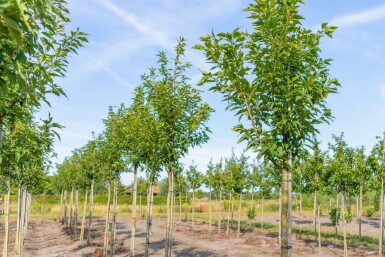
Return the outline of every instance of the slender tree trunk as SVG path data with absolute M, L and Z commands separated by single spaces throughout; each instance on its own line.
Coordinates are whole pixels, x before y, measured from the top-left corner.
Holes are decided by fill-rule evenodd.
M 11 178 L 9 174 L 8 176 L 7 187 L 7 194 L 4 200 L 5 205 L 4 208 L 4 235 L 3 252 L 2 256 L 4 257 L 8 257 L 8 252 L 9 232 L 9 220 L 10 204 L 10 200 L 11 182 Z M 11 167 L 9 164 L 8 169 L 10 175 L 10 172 Z
M 77 237 L 78 230 L 77 232 L 78 225 L 78 221 L 79 207 L 79 193 L 77 189 L 76 188 L 75 195 L 75 205 L 74 222 L 74 236 Z
M 209 198 L 209 231 L 211 234 L 212 228 L 212 206 L 211 191 L 211 185 L 209 188 L 209 195 L 210 193 Z
M 218 213 L 218 233 L 222 232 L 221 231 L 221 224 L 222 218 L 221 220 L 221 215 L 218 211 L 217 215 Z M 222 191 L 220 188 L 220 193 L 219 198 L 220 196 L 219 203 L 221 208 L 217 208 L 219 209 L 219 212 L 222 208 Z
M 303 238 L 302 237 L 302 192 L 300 192 L 300 201 L 299 208 L 300 206 L 299 215 L 299 239 Z
M 347 247 L 346 230 L 345 212 L 345 192 L 343 192 L 341 201 L 342 201 L 341 205 L 342 221 L 343 230 L 344 246 L 344 257 L 346 257 L 348 256 Z
M 179 183 L 179 220 L 181 223 L 182 219 L 182 192 L 180 182 Z
M 16 227 L 15 244 L 15 254 L 16 256 L 20 256 L 19 251 L 19 245 L 18 247 L 20 240 L 20 228 L 21 212 L 22 196 L 21 191 L 21 187 L 19 184 L 18 191 L 18 195 L 17 212 L 17 218 Z
M 229 229 L 230 221 L 231 211 L 231 207 L 232 193 L 230 192 L 229 202 L 228 213 L 227 226 L 226 235 L 229 235 Z
M 359 203 L 358 204 L 358 214 L 359 230 L 359 241 L 361 241 L 362 231 L 362 198 L 363 192 L 362 179 L 360 182 Z
M 86 190 L 85 194 L 85 198 L 84 202 L 83 211 L 82 223 L 81 228 L 79 240 L 82 241 L 84 239 L 84 235 L 85 221 L 86 217 L 87 201 L 88 191 Z
M 186 200 L 185 215 L 185 221 L 187 221 L 187 217 L 188 207 L 188 193 L 186 193 Z
M 88 226 L 87 241 L 87 245 L 91 244 L 90 243 L 91 237 L 92 219 L 93 200 L 94 188 L 94 179 L 92 179 L 91 184 L 90 194 L 89 209 L 89 222 Z
M 234 219 L 234 207 L 235 197 L 232 197 L 231 206 L 231 224 L 230 222 L 232 228 L 233 227 L 234 227 L 233 223 Z
M 339 216 L 338 218 L 339 212 L 338 213 L 339 203 L 339 197 L 338 188 L 337 186 L 336 199 L 336 215 L 335 230 L 335 238 L 337 238 L 338 234 L 338 230 Z
M 166 231 L 165 252 L 165 257 L 171 257 L 172 240 L 173 218 L 173 191 L 174 177 L 174 173 L 171 167 L 169 167 L 168 174 L 168 187 L 167 208 L 167 226 Z
M 239 197 L 239 201 L 238 216 L 238 227 L 237 236 L 239 239 L 240 235 L 240 230 L 241 220 L 241 216 L 242 200 L 242 193 L 240 193 Z
M 106 257 L 108 256 L 108 240 L 109 224 L 110 206 L 111 190 L 111 186 L 109 182 L 107 185 L 108 196 L 107 207 L 107 212 L 105 224 L 104 239 L 103 252 L 103 256 Z
M 194 207 L 195 203 L 194 188 L 193 187 L 192 196 L 192 208 L 191 223 L 191 229 L 193 229 L 194 217 L 194 209 L 195 211 Z
M 378 242 L 378 256 L 382 257 L 382 249 L 383 243 L 382 243 L 384 236 L 384 198 L 384 180 L 381 176 L 381 186 L 380 205 L 380 236 Z
M 317 193 L 315 190 L 313 197 L 313 221 L 314 235 L 316 241 L 317 235 L 317 225 L 316 221 L 317 207 Z
M 292 224 L 292 197 L 291 170 L 282 169 L 282 198 L 281 203 L 282 201 L 281 220 L 281 257 L 290 257 L 292 250 L 291 240 Z M 287 157 L 287 163 L 289 168 L 291 169 L 292 159 L 292 155 L 290 152 Z
M 73 233 L 73 201 L 74 189 L 72 186 L 70 197 L 70 212 L 69 227 L 71 233 Z
M 111 241 L 110 250 L 110 256 L 113 257 L 115 254 L 115 250 L 116 234 L 117 218 L 117 214 L 118 188 L 118 179 L 117 174 L 114 181 L 114 185 L 113 204 L 113 209 L 112 226 L 111 237 L 112 237 Z
M 136 215 L 136 206 L 137 188 L 137 174 L 138 166 L 135 166 L 134 169 L 134 175 L 133 194 L 133 199 L 132 218 L 131 231 L 130 250 L 130 255 L 128 256 L 133 257 L 134 255 L 135 240 L 136 222 L 137 222 Z
M 63 197 L 64 191 L 62 188 L 61 192 L 60 205 L 60 216 L 59 221 L 62 222 L 63 218 Z
M 318 193 L 317 206 L 317 212 L 318 228 L 318 242 L 319 250 L 319 254 L 321 254 L 321 229 L 320 212 L 320 207 L 321 209 L 320 200 L 320 196 Z
M 279 244 L 281 247 L 281 242 L 282 236 L 281 238 L 282 232 L 282 187 L 280 187 L 279 194 L 279 233 L 278 238 Z
M 68 223 L 67 218 L 67 192 L 65 189 L 64 194 L 64 216 L 63 225 L 64 223 L 66 227 L 68 225 L 67 221 Z
M 264 214 L 264 196 L 262 196 L 262 200 L 261 213 L 261 219 L 262 217 L 261 222 L 261 228 L 263 231 L 264 227 L 264 219 L 263 221 L 264 217 L 263 218 Z
M 147 200 L 148 202 L 147 216 L 146 235 L 145 256 L 146 257 L 150 256 L 150 235 L 152 224 L 152 212 L 153 200 L 154 182 L 154 176 L 152 176 L 148 192 Z

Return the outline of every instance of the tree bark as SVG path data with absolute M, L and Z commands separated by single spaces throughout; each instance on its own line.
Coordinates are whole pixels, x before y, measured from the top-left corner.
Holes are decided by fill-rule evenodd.
M 384 224 L 384 180 L 381 176 L 381 186 L 380 205 L 380 236 L 378 240 L 378 256 L 382 257 L 382 250 L 384 234 L 384 228 L 383 230 Z
M 210 193 L 209 198 L 209 231 L 211 234 L 212 228 L 212 206 L 211 191 L 211 185 L 209 188 L 209 195 Z
M 185 221 L 187 221 L 188 217 L 187 219 L 188 205 L 188 193 L 186 193 L 186 200 L 185 215 Z
M 130 257 L 133 257 L 134 255 L 135 250 L 134 249 L 135 245 L 135 241 L 136 223 L 137 221 L 136 216 L 136 206 L 137 188 L 137 172 L 138 168 L 137 164 L 134 168 L 134 176 L 133 193 L 133 197 L 132 218 L 131 231 L 130 250 Z
M 261 219 L 262 217 L 261 222 L 261 230 L 265 229 L 264 228 L 264 222 L 263 218 L 264 212 L 264 196 L 262 196 L 262 200 L 261 213 Z
M 78 225 L 78 221 L 79 207 L 79 193 L 77 189 L 76 188 L 75 195 L 75 203 L 74 220 L 74 236 L 77 237 L 78 230 L 77 232 Z
M 118 190 L 118 179 L 117 174 L 114 181 L 114 185 L 113 204 L 113 209 L 112 226 L 111 237 L 112 237 L 111 241 L 110 250 L 110 256 L 112 257 L 115 255 L 115 251 L 116 233 L 117 216 L 117 212 Z
M 318 229 L 318 242 L 319 250 L 319 254 L 321 254 L 321 229 L 320 212 L 320 207 L 321 209 L 320 202 L 320 196 L 318 193 L 317 206 L 317 213 Z
M 63 218 L 63 196 L 64 192 L 62 188 L 61 192 L 60 205 L 60 216 L 59 221 L 62 222 Z
M 336 215 L 335 230 L 335 238 L 337 238 L 338 234 L 338 226 L 339 220 L 338 213 L 339 201 L 339 197 L 338 188 L 337 186 L 336 199 Z
M 70 197 L 70 212 L 69 227 L 71 233 L 73 233 L 73 199 L 74 189 L 72 186 Z
M 84 232 L 85 224 L 86 214 L 87 202 L 87 198 L 88 192 L 86 189 L 85 196 L 85 197 L 83 209 L 83 213 L 81 229 L 79 240 L 82 241 L 84 238 Z
M 342 222 L 343 229 L 344 247 L 344 257 L 346 257 L 348 256 L 347 249 L 346 229 L 345 212 L 345 192 L 343 192 L 342 195 L 341 204 Z
M 281 184 L 282 192 L 282 198 L 281 203 L 282 201 L 281 220 L 281 257 L 290 257 L 292 252 L 291 238 L 292 224 L 292 194 L 291 171 L 292 170 L 282 169 L 282 186 Z M 290 152 L 287 157 L 287 166 L 291 169 L 292 161 L 292 155 Z
M 316 221 L 317 207 L 317 193 L 315 190 L 313 197 L 313 221 L 314 235 L 315 241 L 317 237 L 317 225 Z
M 279 233 L 278 238 L 279 246 L 281 246 L 281 242 L 282 236 L 281 238 L 282 232 L 282 184 L 279 190 Z
M 171 257 L 172 239 L 173 219 L 173 191 L 174 177 L 174 173 L 171 167 L 169 167 L 168 172 L 168 187 L 167 208 L 167 224 L 166 231 L 165 252 L 165 257 Z
M 150 256 L 150 235 L 152 224 L 152 212 L 153 202 L 154 182 L 154 176 L 152 176 L 148 192 L 147 201 L 148 201 L 147 212 L 147 219 L 146 232 L 146 236 L 145 255 L 143 256 L 147 257 Z
M 300 201 L 299 208 L 300 206 L 299 215 L 299 239 L 301 239 L 302 235 L 302 192 L 300 192 Z
M 219 200 L 220 208 L 218 208 L 218 232 L 219 234 L 221 231 L 221 223 L 222 219 L 221 218 L 221 214 L 219 212 L 221 208 L 222 210 L 222 191 L 220 188 L 220 196 L 219 194 L 220 199 Z
M 194 209 L 195 211 L 194 207 L 195 203 L 194 188 L 193 187 L 192 196 L 192 208 L 191 223 L 191 229 L 193 229 L 194 217 Z
M 241 216 L 242 200 L 242 193 L 240 193 L 239 198 L 239 202 L 238 217 L 238 225 L 237 236 L 239 239 L 240 235 L 240 230 L 241 220 Z
M 87 245 L 91 244 L 90 243 L 91 237 L 92 219 L 93 200 L 94 188 L 94 179 L 92 179 L 91 184 L 90 194 L 90 198 L 89 205 L 90 203 L 89 212 L 89 222 L 88 226 L 87 241 Z
M 108 196 L 107 207 L 107 212 L 105 224 L 104 239 L 103 252 L 103 256 L 106 257 L 108 256 L 108 240 L 109 224 L 110 206 L 111 190 L 111 186 L 109 182 L 107 185 Z
M 65 189 L 64 194 L 64 216 L 63 225 L 64 223 L 66 227 L 68 225 L 67 214 L 67 192 Z
M 359 203 L 358 206 L 358 214 L 359 230 L 359 241 L 361 241 L 362 231 L 362 204 L 363 192 L 362 179 L 360 182 Z
M 4 200 L 5 205 L 4 212 L 4 235 L 3 252 L 2 256 L 4 257 L 8 257 L 8 252 L 9 232 L 9 221 L 10 201 L 10 196 L 11 186 L 11 182 L 10 171 L 11 167 L 9 164 L 8 169 L 9 173 L 8 177 L 7 186 L 7 194 Z
M 181 223 L 182 219 L 182 192 L 180 182 L 179 183 L 179 220 Z
M 21 191 L 21 187 L 19 184 L 18 191 L 18 195 L 17 212 L 17 218 L 16 227 L 15 244 L 15 254 L 16 256 L 20 256 L 19 251 L 19 246 L 18 246 L 20 242 L 20 228 L 21 212 L 22 196 Z
M 230 192 L 229 202 L 228 213 L 227 226 L 226 235 L 229 235 L 229 229 L 230 221 L 231 211 L 231 207 L 232 193 Z

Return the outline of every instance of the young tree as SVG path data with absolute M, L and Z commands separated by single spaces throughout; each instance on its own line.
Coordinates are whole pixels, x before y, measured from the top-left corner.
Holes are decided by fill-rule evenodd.
M 208 35 L 201 37 L 202 44 L 194 47 L 204 51 L 208 62 L 213 65 L 209 72 L 203 72 L 203 77 L 200 84 L 215 83 L 210 89 L 223 94 L 223 99 L 228 102 L 228 109 L 236 111 L 241 123 L 233 129 L 240 134 L 240 141 L 246 141 L 248 145 L 247 149 L 251 149 L 273 163 L 282 174 L 282 178 L 281 249 L 281 256 L 291 256 L 291 211 L 292 202 L 291 186 L 291 175 L 293 158 L 318 131 L 315 127 L 321 123 L 328 122 L 332 119 L 331 112 L 326 106 L 326 99 L 329 94 L 337 92 L 338 81 L 334 79 L 330 79 L 328 67 L 331 59 L 324 59 L 320 56 L 321 50 L 319 46 L 321 38 L 325 35 L 331 36 L 335 28 L 329 27 L 325 22 L 317 32 L 304 28 L 300 22 L 304 19 L 298 12 L 302 0 L 284 1 L 257 0 L 246 9 L 252 22 L 253 30 L 249 32 L 243 32 L 236 28 L 233 32 Z M 251 125 L 246 127 L 246 121 Z
M 189 187 L 192 191 L 192 210 L 191 223 L 191 227 L 193 230 L 194 219 L 195 199 L 194 195 L 195 191 L 201 187 L 203 181 L 203 177 L 201 173 L 197 170 L 197 166 L 193 163 L 186 172 L 186 179 L 189 185 Z
M 149 74 L 142 76 L 142 86 L 144 94 L 145 104 L 152 113 L 155 120 L 161 124 L 159 131 L 159 151 L 163 165 L 166 169 L 168 174 L 168 187 L 167 207 L 168 211 L 165 247 L 165 256 L 171 256 L 173 212 L 174 194 L 174 172 L 178 167 L 180 158 L 186 155 L 191 147 L 199 146 L 208 141 L 208 134 L 210 131 L 206 124 L 211 114 L 212 110 L 208 104 L 203 102 L 200 95 L 200 91 L 191 86 L 188 78 L 185 74 L 187 70 L 191 67 L 191 63 L 184 63 L 182 59 L 185 51 L 186 44 L 184 39 L 180 38 L 175 48 L 176 56 L 170 60 L 163 51 L 158 54 L 159 59 L 157 68 L 150 69 Z

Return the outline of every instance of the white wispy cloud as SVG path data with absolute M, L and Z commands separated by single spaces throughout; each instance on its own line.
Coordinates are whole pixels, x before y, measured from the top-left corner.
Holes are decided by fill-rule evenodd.
M 141 20 L 133 14 L 122 8 L 122 7 L 115 4 L 108 0 L 99 0 L 98 3 L 114 14 L 124 22 L 128 24 L 137 31 L 142 34 L 150 38 L 155 42 L 163 47 L 170 47 L 171 43 L 166 34 L 159 30 L 159 28 L 155 28 L 148 25 L 142 20 Z
M 381 20 L 385 18 L 385 5 L 382 5 L 366 10 L 356 13 L 342 16 L 335 18 L 329 23 L 340 28 L 345 27 L 362 24 L 366 24 L 375 21 Z

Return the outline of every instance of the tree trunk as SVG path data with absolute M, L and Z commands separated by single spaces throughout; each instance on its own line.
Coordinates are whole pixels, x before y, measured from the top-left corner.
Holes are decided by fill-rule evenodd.
M 318 242 L 319 250 L 319 254 L 321 254 L 321 229 L 320 212 L 320 207 L 321 209 L 320 202 L 320 196 L 318 193 L 317 206 L 317 212 L 318 228 Z
M 234 227 L 233 223 L 234 219 L 234 207 L 235 197 L 232 197 L 231 206 L 231 223 L 230 223 L 232 228 Z
M 69 227 L 71 233 L 73 233 L 73 201 L 74 189 L 72 186 L 70 197 L 70 212 Z
M 300 192 L 300 200 L 299 209 L 300 207 L 299 212 L 299 239 L 301 239 L 302 235 L 302 192 Z
M 220 208 L 217 209 L 219 209 L 217 215 L 218 213 L 218 233 L 222 232 L 221 231 L 221 223 L 222 219 L 221 218 L 221 214 L 219 212 L 221 208 L 222 210 L 222 191 L 220 188 L 220 196 L 219 194 L 220 199 L 219 200 Z
M 67 221 L 68 223 L 67 218 L 67 192 L 65 189 L 64 194 L 64 216 L 63 225 L 64 223 L 66 227 L 68 225 Z
M 63 218 L 63 196 L 64 192 L 62 188 L 61 192 L 60 205 L 60 216 L 59 221 L 62 222 Z
M 168 187 L 167 208 L 167 226 L 166 231 L 165 252 L 165 257 L 171 257 L 172 236 L 173 222 L 173 191 L 174 177 L 174 173 L 171 167 L 169 167 L 168 172 Z
M 133 257 L 134 255 L 135 239 L 136 221 L 137 223 L 136 216 L 136 206 L 137 188 L 137 174 L 138 166 L 135 166 L 134 169 L 134 177 L 133 192 L 133 197 L 132 218 L 131 231 L 130 250 L 130 255 L 128 256 Z
M 111 241 L 110 250 L 110 256 L 114 257 L 115 251 L 116 233 L 117 216 L 117 212 L 118 190 L 118 179 L 117 174 L 114 181 L 114 185 L 113 204 L 113 209 L 112 226 L 111 237 L 112 237 Z M 136 200 L 136 197 L 135 198 Z
M 264 196 L 262 196 L 262 200 L 261 213 L 261 219 L 262 217 L 261 222 L 261 230 L 265 229 L 264 228 L 264 222 L 263 218 L 264 214 Z
M 3 252 L 2 256 L 4 257 L 8 257 L 8 252 L 9 232 L 9 220 L 10 204 L 10 200 L 11 182 L 11 178 L 9 174 L 8 176 L 7 187 L 7 194 L 4 200 L 5 205 L 4 208 L 4 235 Z M 10 175 L 10 172 L 11 167 L 9 164 L 8 169 Z
M 209 195 L 210 193 L 209 198 L 209 231 L 211 234 L 212 226 L 212 206 L 211 191 L 211 185 L 209 188 Z
M 241 216 L 242 200 L 242 193 L 240 193 L 239 197 L 239 201 L 238 216 L 238 225 L 237 236 L 239 239 L 240 235 L 240 230 L 241 220 Z
M 342 193 L 341 205 L 342 223 L 343 229 L 344 247 L 344 257 L 346 257 L 348 256 L 347 249 L 346 229 L 345 212 L 345 192 Z
M 282 201 L 281 220 L 281 257 L 290 257 L 292 250 L 291 240 L 292 224 L 292 197 L 291 170 L 282 169 L 282 186 L 281 184 L 282 191 L 282 198 L 281 203 Z M 292 160 L 292 156 L 290 152 L 287 157 L 287 163 L 289 168 L 291 168 Z
M 195 203 L 194 188 L 193 187 L 192 196 L 192 208 L 191 223 L 191 229 L 193 229 L 194 217 L 194 209 L 195 211 L 194 207 Z
M 182 219 L 182 192 L 180 184 L 180 181 L 179 184 L 179 220 L 181 223 Z
M 231 211 L 231 207 L 232 193 L 230 192 L 229 202 L 228 213 L 227 226 L 226 235 L 229 235 L 229 229 L 230 221 Z
M 74 222 L 74 236 L 77 237 L 78 230 L 77 232 L 78 225 L 78 221 L 79 207 L 79 193 L 77 189 L 76 188 L 75 195 L 75 205 Z
M 83 213 L 81 229 L 79 240 L 82 241 L 84 238 L 84 234 L 85 222 L 86 214 L 87 202 L 87 198 L 88 192 L 86 189 L 85 196 L 85 197 L 83 209 Z
M 108 240 L 109 224 L 110 206 L 111 190 L 111 186 L 109 182 L 107 185 L 108 196 L 107 207 L 107 211 L 105 224 L 104 239 L 103 252 L 103 256 L 106 257 L 108 256 Z
M 90 243 L 91 237 L 92 219 L 92 213 L 93 203 L 94 185 L 94 179 L 92 179 L 91 184 L 90 194 L 90 198 L 89 205 L 90 205 L 89 210 L 90 211 L 89 216 L 88 232 L 87 235 L 87 245 L 91 244 Z
M 281 240 L 282 236 L 281 238 L 282 230 L 282 185 L 279 190 L 279 231 L 278 240 L 280 247 L 281 245 Z
M 383 243 L 382 243 L 384 236 L 384 228 L 383 230 L 384 224 L 384 180 L 381 176 L 381 186 L 380 205 L 380 236 L 378 242 L 378 256 L 382 257 L 382 249 Z
M 187 221 L 187 217 L 188 207 L 188 193 L 186 193 L 186 200 L 185 215 L 185 221 Z
M 19 184 L 18 191 L 18 195 L 17 212 L 17 219 L 16 226 L 15 243 L 15 254 L 16 256 L 20 256 L 19 251 L 19 245 L 18 247 L 20 240 L 20 228 L 21 212 L 22 196 L 21 191 L 21 187 Z
M 337 186 L 336 199 L 336 215 L 335 230 L 335 238 L 337 238 L 338 234 L 338 226 L 339 220 L 338 213 L 339 201 L 339 197 L 338 188 Z
M 361 241 L 362 231 L 362 200 L 363 192 L 362 179 L 360 182 L 359 203 L 358 204 L 358 214 L 359 230 L 359 241 Z
M 313 197 L 313 225 L 312 223 L 314 230 L 314 237 L 316 241 L 317 235 L 317 225 L 316 221 L 317 207 L 317 193 L 315 190 Z
M 154 182 L 154 176 L 152 176 L 149 189 L 148 191 L 147 202 L 148 200 L 147 219 L 146 232 L 146 236 L 145 255 L 143 256 L 147 257 L 150 256 L 150 235 L 152 224 L 152 212 L 153 200 Z

